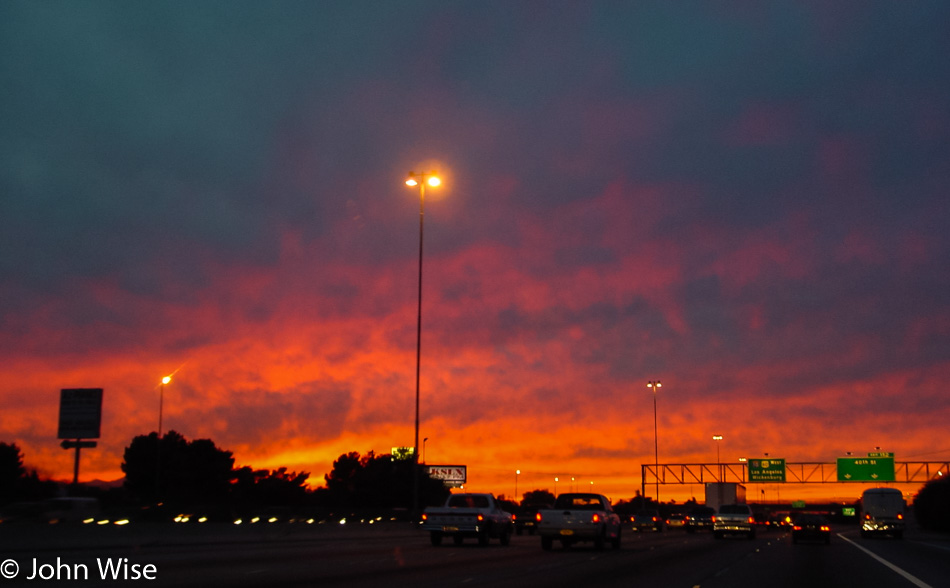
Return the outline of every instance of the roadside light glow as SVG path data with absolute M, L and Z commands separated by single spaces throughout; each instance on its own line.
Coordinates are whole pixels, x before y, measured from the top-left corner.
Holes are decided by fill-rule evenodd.
M 431 176 L 433 177 L 428 178 L 427 183 L 432 187 L 436 187 L 440 185 L 441 183 L 441 179 L 435 176 Z
M 164 376 L 161 381 L 163 383 L 161 384 L 166 384 L 170 383 L 171 379 L 171 376 Z
M 411 187 L 415 187 L 418 183 L 414 178 L 410 178 L 405 181 L 406 185 Z

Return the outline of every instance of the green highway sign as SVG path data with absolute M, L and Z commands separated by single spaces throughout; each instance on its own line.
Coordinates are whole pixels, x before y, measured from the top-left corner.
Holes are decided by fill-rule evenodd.
M 762 458 L 760 459 L 750 459 L 748 462 L 748 482 L 786 482 L 786 463 L 785 459 Z
M 844 458 L 837 458 L 837 481 L 842 482 L 872 482 L 895 481 L 895 466 L 893 457 L 878 457 L 856 458 L 848 457 Z

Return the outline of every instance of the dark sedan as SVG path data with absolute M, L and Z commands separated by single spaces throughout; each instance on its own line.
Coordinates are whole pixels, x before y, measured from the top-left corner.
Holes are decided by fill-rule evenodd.
M 801 541 L 821 541 L 827 544 L 830 543 L 831 532 L 829 523 L 823 516 L 815 514 L 803 514 L 796 517 L 792 527 L 792 539 L 793 543 L 797 543 Z
M 706 529 L 711 531 L 713 527 L 713 517 L 715 510 L 710 507 L 697 507 L 690 511 L 687 516 L 685 527 L 688 532 L 692 533 L 698 530 Z
M 663 520 L 660 514 L 657 510 L 640 510 L 631 519 L 633 531 L 643 531 L 647 529 L 655 532 L 659 532 L 663 531 Z

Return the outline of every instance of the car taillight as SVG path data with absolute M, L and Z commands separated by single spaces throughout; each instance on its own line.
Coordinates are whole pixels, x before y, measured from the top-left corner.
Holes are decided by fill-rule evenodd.
M 424 521 L 426 521 L 428 519 L 428 515 L 424 513 L 421 515 L 421 519 Z
M 657 522 L 658 518 L 657 520 L 657 517 L 652 517 L 652 521 L 655 522 Z
M 793 530 L 797 531 L 801 531 L 802 529 L 803 528 L 799 525 L 794 525 L 793 528 Z
M 539 511 L 536 515 L 536 520 L 539 522 L 541 522 L 542 518 L 542 516 L 540 512 Z
M 594 522 L 595 523 L 600 521 L 600 515 L 597 513 L 593 513 L 592 516 L 592 522 Z
M 714 522 L 716 521 L 716 517 L 714 514 L 711 518 L 711 521 Z
M 903 515 L 899 513 L 897 516 L 898 521 L 903 519 Z
M 820 528 L 821 531 L 825 531 L 830 532 L 830 527 L 825 525 L 822 525 Z
M 480 522 L 484 520 L 484 515 L 480 514 L 477 515 L 477 520 Z
M 754 517 L 750 516 L 747 522 L 751 524 L 754 524 L 755 520 L 754 521 Z

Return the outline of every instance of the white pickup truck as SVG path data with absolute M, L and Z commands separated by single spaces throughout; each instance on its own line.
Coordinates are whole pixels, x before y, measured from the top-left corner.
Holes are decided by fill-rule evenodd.
M 592 541 L 597 549 L 603 549 L 608 540 L 615 550 L 621 546 L 621 519 L 614 511 L 608 499 L 604 495 L 589 493 L 566 493 L 558 496 L 552 509 L 540 510 L 537 515 L 538 521 L 538 532 L 541 537 L 541 545 L 544 550 L 552 549 L 554 539 L 558 539 L 565 548 L 576 542 Z
M 745 504 L 728 504 L 726 505 L 721 505 L 716 513 L 713 517 L 713 534 L 715 539 L 720 539 L 727 534 L 744 534 L 750 539 L 755 539 L 755 522 L 753 514 L 749 506 Z
M 514 528 L 512 515 L 499 507 L 495 497 L 491 494 L 464 493 L 450 495 L 443 507 L 427 507 L 422 515 L 422 530 L 429 531 L 432 545 L 439 546 L 444 536 L 451 536 L 457 546 L 461 544 L 465 537 L 476 537 L 480 545 L 488 545 L 490 538 L 499 538 L 501 545 L 508 545 Z

